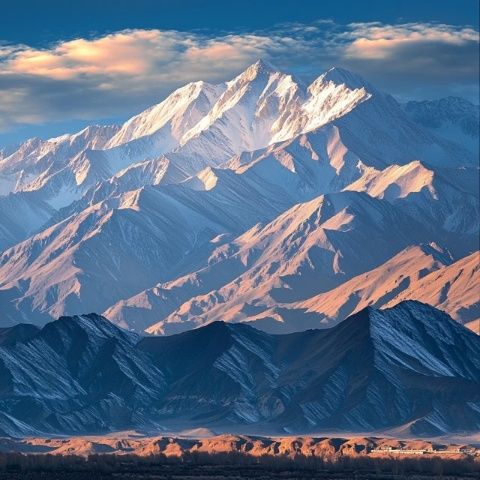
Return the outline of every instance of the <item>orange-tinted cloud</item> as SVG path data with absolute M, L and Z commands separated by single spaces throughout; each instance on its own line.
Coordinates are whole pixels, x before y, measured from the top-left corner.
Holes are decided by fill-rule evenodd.
M 42 50 L 24 45 L 0 45 L 0 129 L 5 130 L 17 124 L 78 119 L 90 120 L 116 116 L 127 116 L 157 102 L 174 89 L 188 82 L 201 79 L 211 82 L 221 82 L 229 79 L 259 58 L 265 58 L 282 69 L 302 75 L 309 81 L 323 70 L 337 64 L 357 71 L 384 89 L 400 94 L 430 85 L 441 85 L 439 92 L 455 93 L 452 89 L 475 88 L 478 72 L 478 32 L 469 27 L 423 24 L 384 25 L 376 22 L 338 26 L 329 20 L 307 25 L 297 24 L 284 25 L 265 31 L 212 36 L 188 32 L 152 30 L 127 30 L 95 38 L 62 41 Z

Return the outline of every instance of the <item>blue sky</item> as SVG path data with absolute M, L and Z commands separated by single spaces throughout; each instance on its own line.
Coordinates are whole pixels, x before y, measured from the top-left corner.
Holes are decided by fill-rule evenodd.
M 0 145 L 16 142 L 32 136 L 47 137 L 78 129 L 88 124 L 119 121 L 160 100 L 175 88 L 193 80 L 223 81 L 232 77 L 260 57 L 309 81 L 333 64 L 357 71 L 377 86 L 401 98 L 434 98 L 449 95 L 462 96 L 478 103 L 478 33 L 479 11 L 477 0 L 366 1 L 276 0 L 239 1 L 135 0 L 32 1 L 5 2 L 0 17 Z

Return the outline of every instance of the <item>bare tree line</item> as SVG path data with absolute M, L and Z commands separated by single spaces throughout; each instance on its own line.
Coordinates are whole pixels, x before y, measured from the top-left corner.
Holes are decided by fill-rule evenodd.
M 447 459 L 433 456 L 429 457 L 395 458 L 391 457 L 383 458 L 367 456 L 324 458 L 299 454 L 294 457 L 265 455 L 257 457 L 239 452 L 217 453 L 195 452 L 185 452 L 180 458 L 158 454 L 148 456 L 96 454 L 85 457 L 73 455 L 34 454 L 12 453 L 0 453 L 0 478 L 27 478 L 20 475 L 26 472 L 47 472 L 56 473 L 69 472 L 68 478 L 75 478 L 75 473 L 79 475 L 91 472 L 98 474 L 120 472 L 128 475 L 120 478 L 129 478 L 128 474 L 142 473 L 146 475 L 164 471 L 174 472 L 188 471 L 189 475 L 196 470 L 204 472 L 213 470 L 227 478 L 232 478 L 227 473 L 235 472 L 242 479 L 242 470 L 251 472 L 243 478 L 252 478 L 252 471 L 271 473 L 273 477 L 266 476 L 261 478 L 275 478 L 275 472 L 285 471 L 302 472 L 301 477 L 285 477 L 290 478 L 411 478 L 437 477 L 452 478 L 480 478 L 480 461 L 472 456 L 461 459 Z M 62 478 L 60 475 L 50 478 Z M 182 478 L 175 476 L 171 478 Z

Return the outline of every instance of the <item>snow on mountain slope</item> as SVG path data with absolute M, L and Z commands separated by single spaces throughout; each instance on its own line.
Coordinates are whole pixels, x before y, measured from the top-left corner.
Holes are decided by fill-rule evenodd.
M 188 85 L 174 92 L 163 102 L 134 117 L 121 126 L 97 127 L 89 127 L 76 134 L 63 136 L 45 141 L 33 139 L 25 143 L 14 153 L 0 162 L 0 176 L 4 183 L 10 178 L 16 180 L 14 190 L 37 190 L 49 182 L 51 178 L 66 168 L 76 176 L 75 186 L 83 184 L 85 174 L 97 158 L 102 158 L 103 174 L 95 177 L 96 181 L 105 179 L 131 163 L 167 152 L 178 146 L 179 137 L 209 111 L 211 104 L 221 92 L 222 87 L 211 86 L 202 82 L 196 82 Z
M 284 125 L 294 122 L 300 114 L 302 101 L 304 96 L 303 88 L 291 76 L 279 72 L 261 60 L 252 65 L 234 79 L 226 84 L 226 89 L 213 106 L 210 112 L 193 128 L 182 138 L 182 146 L 190 143 L 189 150 L 198 150 L 200 145 L 209 139 L 223 140 L 221 148 L 229 154 L 225 158 L 236 153 L 247 150 L 255 150 L 271 143 L 276 133 L 281 131 Z M 299 130 L 292 130 L 291 135 L 295 135 Z
M 110 148 L 149 135 L 155 134 L 164 141 L 163 151 L 173 150 L 180 142 L 185 133 L 193 127 L 208 113 L 212 106 L 225 89 L 225 85 L 213 85 L 201 81 L 190 83 L 176 90 L 162 102 L 129 119 L 109 141 L 105 147 Z
M 104 147 L 109 138 L 118 130 L 118 126 L 92 126 L 72 135 L 65 135 L 45 141 L 37 139 L 32 139 L 21 145 L 19 149 L 0 162 L 0 194 L 7 195 L 11 193 L 32 193 L 28 195 L 20 195 L 24 202 L 29 201 L 30 205 L 25 206 L 26 210 L 35 211 L 42 210 L 44 215 L 40 215 L 34 230 L 23 228 L 23 235 L 15 237 L 17 241 L 23 240 L 26 236 L 48 220 L 44 213 L 50 210 L 50 216 L 54 214 L 55 210 L 68 205 L 82 196 L 86 188 L 102 178 L 108 178 L 111 174 L 103 154 L 100 149 Z M 0 203 L 5 198 L 0 196 Z
M 158 158 L 168 154 L 168 161 L 176 166 L 183 174 L 182 180 L 204 168 L 210 164 L 214 165 L 218 163 L 216 157 L 208 154 L 202 155 L 200 151 L 193 151 L 186 155 L 175 153 L 184 140 L 185 135 L 206 116 L 218 98 L 225 89 L 225 85 L 212 85 L 199 81 L 187 85 L 176 90 L 163 101 L 127 121 L 105 147 L 105 154 L 108 159 L 111 174 L 117 174 L 120 170 L 127 169 L 135 164 L 146 164 L 150 159 L 155 163 Z M 156 174 L 157 184 L 161 180 Z
M 12 187 L 14 190 L 16 183 L 16 177 L 22 177 L 23 172 L 18 168 L 19 164 L 24 168 L 34 164 L 36 159 L 41 156 L 36 154 L 43 146 L 45 142 L 38 138 L 34 137 L 34 138 L 29 139 L 20 145 L 13 152 L 9 152 L 7 156 L 2 158 L 2 162 L 0 164 L 2 178 L 5 182 L 8 178 L 12 183 Z M 6 190 L 2 189 L 2 195 L 14 191 L 10 189 Z M 17 172 L 17 176 L 12 175 Z
M 380 265 L 414 241 L 421 242 L 428 238 L 428 232 L 410 217 L 388 203 L 358 192 L 343 192 L 319 197 L 311 201 L 294 206 L 265 226 L 255 226 L 233 241 L 217 248 L 209 258 L 210 269 L 197 272 L 197 276 L 212 275 L 214 269 L 219 271 L 218 278 L 229 280 L 222 287 L 206 293 L 202 291 L 208 283 L 199 282 L 200 292 L 146 331 L 150 333 L 162 333 L 179 331 L 216 320 L 235 321 L 244 321 L 279 303 L 299 301 L 318 293 L 328 291 L 355 276 Z M 232 279 L 224 274 L 223 261 L 238 266 L 238 259 L 244 264 L 241 274 Z M 258 324 L 259 328 L 275 328 L 275 320 L 270 319 Z M 299 321 L 298 329 L 311 326 L 309 319 L 305 318 L 306 323 Z M 132 312 L 122 311 L 123 321 L 128 313 L 141 314 L 141 309 Z M 190 290 L 192 282 L 187 280 L 185 284 Z M 161 286 L 158 294 L 164 294 Z M 364 248 L 368 241 L 369 249 Z M 388 236 L 389 242 L 383 241 Z
M 480 320 L 480 293 L 479 289 L 480 281 L 480 252 L 476 251 L 470 255 L 414 281 L 393 299 L 386 304 L 390 306 L 407 299 L 415 300 L 434 305 L 448 313 L 453 318 L 463 324 Z
M 0 330 L 0 382 L 0 430 L 4 435 L 47 434 L 81 434 L 131 429 L 192 428 L 252 428 L 273 434 L 328 431 L 335 429 L 364 432 L 396 427 L 406 429 L 411 435 L 430 436 L 461 431 L 474 431 L 480 428 L 480 338 L 438 310 L 418 302 L 404 302 L 388 310 L 365 309 L 331 329 L 313 330 L 286 335 L 270 335 L 246 325 L 216 322 L 204 327 L 174 336 L 141 338 L 119 329 L 96 314 L 62 318 L 39 329 L 27 326 Z
M 257 62 L 229 84 L 235 93 L 230 93 L 228 88 L 213 108 L 213 120 L 206 117 L 200 128 L 201 133 L 215 131 L 218 115 L 222 120 L 222 135 L 228 138 L 232 136 L 243 144 L 234 145 L 233 152 L 250 151 L 281 141 L 293 138 L 303 133 L 316 131 L 330 123 L 338 128 L 342 140 L 347 147 L 370 164 L 386 163 L 405 163 L 417 159 L 444 166 L 454 163 L 474 163 L 475 158 L 460 146 L 439 139 L 409 120 L 397 102 L 391 97 L 379 91 L 359 76 L 339 68 L 332 68 L 312 83 L 304 94 L 300 85 L 293 83 L 291 76 L 281 75 L 270 66 Z M 224 130 L 232 127 L 228 122 L 229 115 L 239 115 L 244 104 L 252 103 L 248 111 L 252 117 L 245 119 L 244 114 L 235 123 L 252 129 L 238 131 Z M 272 110 L 264 111 L 265 102 L 284 108 L 284 114 L 280 109 L 281 121 L 271 124 L 264 116 Z M 244 137 L 256 138 L 258 132 L 265 137 L 261 141 L 245 142 Z M 287 84 L 288 88 L 278 88 L 278 83 Z M 288 97 L 283 100 L 284 93 L 288 91 Z M 255 107 L 255 115 L 251 114 Z
M 78 213 L 92 205 L 117 197 L 128 192 L 140 189 L 145 186 L 174 183 L 179 183 L 183 180 L 184 176 L 182 172 L 163 155 L 155 159 L 134 164 L 120 171 L 107 180 L 97 183 L 91 187 L 83 194 L 81 198 L 58 210 L 50 219 L 47 226 L 50 226 Z
M 114 133 L 120 128 L 116 126 L 90 126 L 75 134 L 61 136 L 45 141 L 35 138 L 27 141 L 15 152 L 0 162 L 0 176 L 15 179 L 14 189 L 9 191 L 29 191 L 39 188 L 33 183 L 37 177 L 49 171 L 58 172 L 69 163 L 72 159 L 83 151 L 103 148 Z
M 456 142 L 467 147 L 474 153 L 478 153 L 480 122 L 479 117 L 480 107 L 462 98 L 456 97 L 448 97 L 436 100 L 411 101 L 403 105 L 405 112 L 417 123 L 444 137 Z
M 0 147 L 0 161 L 1 161 L 12 154 L 20 148 L 21 144 L 9 144 L 11 145 L 7 145 Z

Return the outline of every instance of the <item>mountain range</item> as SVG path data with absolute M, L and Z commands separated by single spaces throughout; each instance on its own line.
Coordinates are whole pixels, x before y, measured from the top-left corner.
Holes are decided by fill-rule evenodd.
M 121 125 L 98 125 L 48 140 L 33 138 L 18 146 L 0 149 L 0 436 L 79 435 L 132 429 L 149 432 L 202 428 L 257 435 L 344 431 L 429 436 L 480 430 L 480 335 L 480 292 L 478 152 L 479 107 L 459 98 L 401 103 L 354 73 L 334 67 L 308 84 L 260 60 L 231 80 L 215 86 L 202 81 L 190 83 Z
M 2 435 L 21 436 L 66 434 L 75 435 L 133 429 L 148 432 L 170 429 L 205 428 L 221 431 L 271 434 L 331 431 L 368 432 L 393 430 L 416 436 L 435 436 L 450 432 L 477 431 L 480 427 L 480 337 L 434 308 L 416 301 L 404 301 L 392 308 L 380 310 L 367 307 L 334 327 L 273 336 L 243 323 L 213 322 L 206 326 L 171 336 L 142 336 L 119 328 L 103 317 L 95 314 L 60 318 L 41 327 L 25 324 L 0 329 L 0 431 Z
M 260 60 L 232 80 L 215 86 L 202 81 L 188 84 L 121 125 L 90 126 L 80 132 L 46 140 L 33 138 L 14 148 L 0 150 L 0 326 L 8 327 L 24 322 L 41 326 L 62 316 L 98 312 L 123 329 L 160 335 L 178 333 L 217 321 L 249 323 L 268 333 L 287 333 L 332 326 L 368 306 L 383 308 L 411 298 L 442 308 L 456 320 L 476 330 L 480 316 L 480 299 L 475 287 L 479 279 L 478 106 L 457 98 L 401 104 L 356 74 L 333 67 L 308 85 Z

